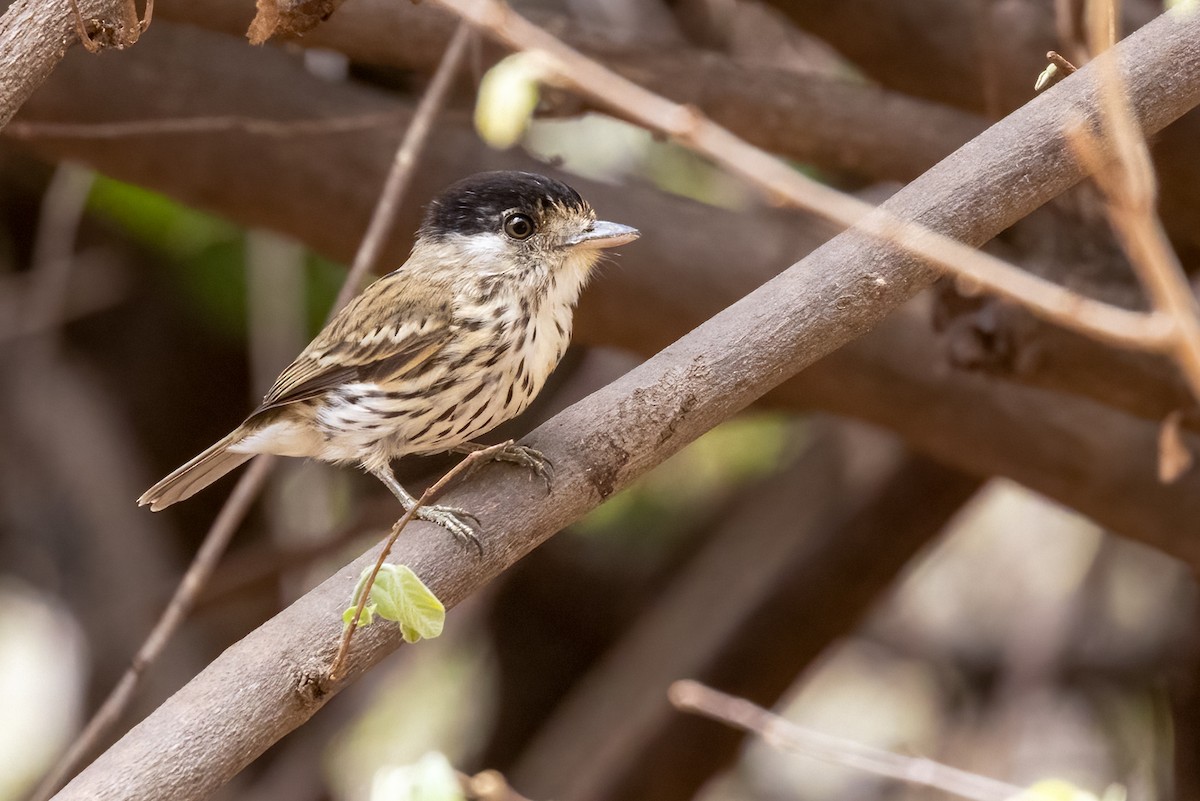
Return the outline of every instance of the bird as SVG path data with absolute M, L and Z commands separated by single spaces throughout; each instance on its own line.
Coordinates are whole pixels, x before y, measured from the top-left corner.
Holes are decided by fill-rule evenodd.
M 634 227 L 600 220 L 578 192 L 556 179 L 530 172 L 500 171 L 475 174 L 450 185 L 428 204 L 409 258 L 397 269 L 376 280 L 337 313 L 275 381 L 258 407 L 233 431 L 147 490 L 137 501 L 155 512 L 188 498 L 258 454 L 301 457 L 339 464 L 355 464 L 381 481 L 408 512 L 418 503 L 393 475 L 391 463 L 404 456 L 479 450 L 475 439 L 527 409 L 561 359 L 570 341 L 574 306 L 605 250 L 634 241 L 641 235 Z M 440 525 L 457 538 L 477 542 L 467 512 L 450 506 L 421 506 L 413 516 Z M 494 457 L 528 466 L 548 479 L 547 460 L 532 448 L 510 444 Z

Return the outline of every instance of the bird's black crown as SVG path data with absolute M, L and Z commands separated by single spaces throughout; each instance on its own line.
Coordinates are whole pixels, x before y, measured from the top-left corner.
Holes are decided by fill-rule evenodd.
M 460 180 L 446 189 L 429 204 L 419 234 L 423 237 L 442 238 L 451 234 L 495 233 L 499 231 L 505 212 L 520 211 L 540 221 L 551 208 L 558 207 L 584 212 L 588 207 L 576 191 L 562 182 L 539 174 L 513 171 L 497 171 L 476 174 Z

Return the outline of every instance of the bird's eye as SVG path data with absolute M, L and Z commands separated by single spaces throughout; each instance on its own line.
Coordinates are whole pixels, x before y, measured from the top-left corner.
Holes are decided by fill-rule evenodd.
M 503 229 L 506 234 L 511 237 L 518 240 L 524 240 L 530 237 L 534 233 L 535 227 L 533 220 L 527 215 L 519 213 L 514 213 L 505 218 L 503 225 Z

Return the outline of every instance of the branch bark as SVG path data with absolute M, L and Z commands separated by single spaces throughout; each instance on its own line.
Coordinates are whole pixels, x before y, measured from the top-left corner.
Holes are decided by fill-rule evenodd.
M 23 104 L 44 82 L 63 58 L 69 46 L 76 41 L 75 19 L 68 0 L 17 0 L 9 5 L 0 20 L 0 130 L 4 127 Z M 120 19 L 119 0 L 79 0 L 80 13 L 86 18 Z
M 549 497 L 519 472 L 494 466 L 447 500 L 478 513 L 487 536 L 487 560 L 469 560 L 450 538 L 429 526 L 415 526 L 396 549 L 396 561 L 410 566 L 452 607 L 556 532 L 683 446 L 792 375 L 874 325 L 931 280 L 929 269 L 854 231 L 843 234 L 620 379 L 564 411 L 531 434 L 526 441 L 546 454 L 556 466 L 556 480 Z M 203 798 L 327 702 L 339 688 L 321 683 L 341 627 L 339 614 L 359 573 L 374 557 L 374 548 L 230 649 L 67 786 L 58 798 Z M 1060 133 L 1067 119 L 1094 111 L 1097 88 L 1087 68 L 993 127 L 887 202 L 888 211 L 977 245 L 1082 177 Z M 1153 133 L 1200 101 L 1200 14 L 1167 14 L 1116 49 L 1142 127 Z M 358 638 L 347 678 L 356 678 L 400 645 L 398 631 L 377 625 Z

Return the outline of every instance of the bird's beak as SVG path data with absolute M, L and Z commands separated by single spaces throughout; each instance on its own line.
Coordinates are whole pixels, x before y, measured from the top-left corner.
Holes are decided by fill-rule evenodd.
M 625 225 L 603 221 L 596 221 L 589 228 L 566 241 L 564 246 L 571 249 L 599 249 L 615 247 L 632 241 L 638 238 L 641 233 L 636 229 Z

